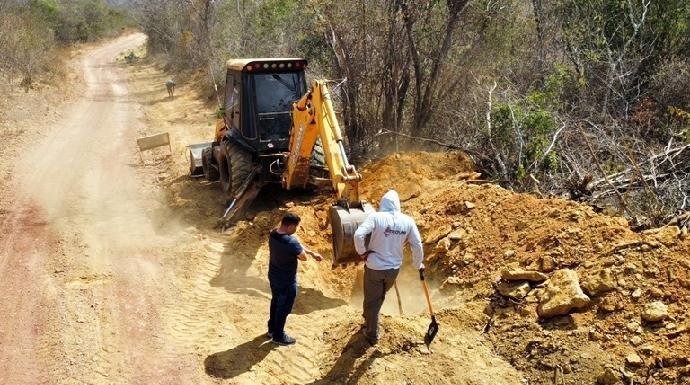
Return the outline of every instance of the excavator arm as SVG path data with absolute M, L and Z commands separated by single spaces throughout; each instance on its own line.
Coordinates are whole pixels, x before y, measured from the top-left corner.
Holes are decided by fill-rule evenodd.
M 347 206 L 361 206 L 358 187 L 361 176 L 353 165 L 349 163 L 344 147 L 342 133 L 333 108 L 329 91 L 324 81 L 318 80 L 313 83 L 309 92 L 292 105 L 293 123 L 291 132 L 287 167 L 283 176 L 283 186 L 288 190 L 295 187 L 305 187 L 309 180 L 312 156 L 316 140 L 320 137 L 333 188 L 340 204 Z
M 343 143 L 342 133 L 333 108 L 329 91 L 324 81 L 318 80 L 313 83 L 309 92 L 293 104 L 292 112 L 293 120 L 287 162 L 283 175 L 282 182 L 285 189 L 305 187 L 310 180 L 311 160 L 317 138 L 321 138 L 325 159 L 330 175 L 330 179 L 338 202 L 330 209 L 329 216 L 333 237 L 334 266 L 360 260 L 354 248 L 354 233 L 358 226 L 374 210 L 372 206 L 361 201 L 359 193 L 359 183 L 362 178 L 354 166 L 349 163 Z

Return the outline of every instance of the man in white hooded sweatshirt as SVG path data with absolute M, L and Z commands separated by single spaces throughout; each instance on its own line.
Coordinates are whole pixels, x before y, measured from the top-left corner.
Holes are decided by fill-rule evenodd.
M 364 290 L 363 313 L 365 320 L 364 335 L 371 344 L 375 344 L 378 340 L 379 334 L 378 322 L 380 309 L 384 301 L 386 292 L 393 286 L 399 272 L 402 262 L 404 242 L 409 242 L 412 253 L 412 261 L 415 269 L 424 270 L 423 260 L 424 256 L 421 237 L 414 219 L 402 213 L 399 197 L 396 191 L 390 189 L 382 198 L 378 212 L 372 214 L 359 226 L 354 235 L 355 250 L 366 261 L 364 271 Z M 365 246 L 365 238 L 371 233 L 369 244 Z

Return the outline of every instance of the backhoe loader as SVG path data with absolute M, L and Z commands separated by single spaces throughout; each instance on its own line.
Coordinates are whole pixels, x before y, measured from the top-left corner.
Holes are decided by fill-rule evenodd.
M 349 163 L 342 135 L 325 81 L 316 80 L 308 89 L 305 78 L 306 60 L 299 58 L 257 58 L 252 59 L 232 59 L 228 61 L 224 97 L 217 122 L 213 142 L 190 145 L 190 175 L 202 176 L 211 181 L 219 180 L 221 189 L 228 199 L 228 205 L 219 223 L 224 228 L 236 220 L 256 197 L 263 186 L 269 183 L 280 183 L 287 191 L 329 180 L 336 198 L 328 214 L 333 236 L 333 267 L 360 260 L 354 249 L 353 234 L 359 225 L 374 208 L 361 200 L 359 194 L 359 183 L 361 176 L 353 165 Z

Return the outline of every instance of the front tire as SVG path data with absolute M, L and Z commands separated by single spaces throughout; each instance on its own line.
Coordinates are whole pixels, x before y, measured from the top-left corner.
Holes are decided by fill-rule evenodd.
M 230 198 L 233 198 L 239 191 L 248 176 L 251 172 L 253 167 L 252 158 L 251 154 L 235 143 L 227 142 L 223 142 L 221 150 L 221 162 L 219 162 L 219 171 L 222 191 Z

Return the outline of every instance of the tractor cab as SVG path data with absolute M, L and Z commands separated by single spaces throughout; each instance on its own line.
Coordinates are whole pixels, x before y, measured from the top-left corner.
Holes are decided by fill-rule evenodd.
M 307 91 L 305 75 L 306 60 L 295 58 L 272 58 L 268 59 L 232 59 L 227 62 L 226 84 L 223 104 L 225 125 L 228 129 L 227 135 L 231 135 L 249 149 L 261 155 L 287 151 L 289 144 L 290 129 L 292 124 L 291 112 L 293 103 L 304 95 Z

